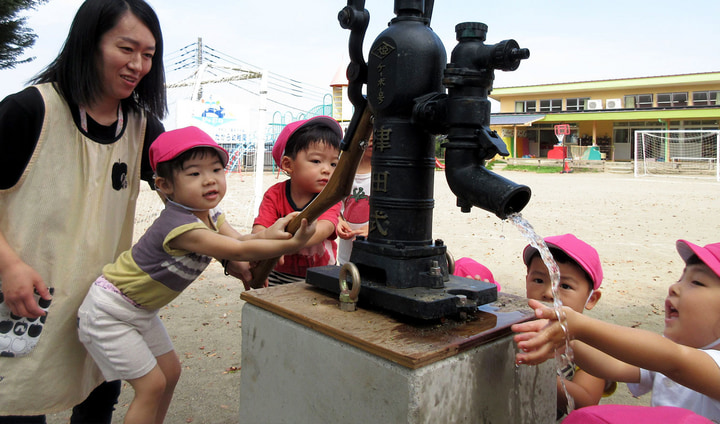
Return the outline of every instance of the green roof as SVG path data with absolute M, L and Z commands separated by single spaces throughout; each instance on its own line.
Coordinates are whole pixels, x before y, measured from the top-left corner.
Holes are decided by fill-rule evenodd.
M 720 118 L 720 109 L 716 108 L 712 109 L 694 109 L 659 110 L 655 109 L 626 111 L 621 110 L 615 111 L 590 112 L 566 113 L 559 113 L 547 114 L 544 119 L 537 121 L 542 123 L 561 122 L 602 121 L 652 120 L 661 119 L 666 120 L 675 119 L 679 120 L 684 119 L 693 119 Z
M 654 87 L 667 86 L 676 86 L 709 83 L 716 83 L 720 85 L 720 72 L 713 72 L 709 73 L 702 73 L 678 75 L 631 78 L 621 79 L 580 82 L 574 82 L 539 85 L 498 88 L 494 88 L 489 97 L 494 98 L 515 95 L 523 95 L 560 92 L 573 92 L 586 91 L 611 90 L 625 88 L 638 88 L 648 86 Z

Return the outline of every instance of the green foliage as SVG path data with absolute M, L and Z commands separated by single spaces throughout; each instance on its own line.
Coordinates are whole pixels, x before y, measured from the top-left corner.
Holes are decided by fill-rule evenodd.
M 30 29 L 26 27 L 26 17 L 21 16 L 21 12 L 29 9 L 33 9 L 49 0 L 0 0 L 0 70 L 4 69 L 13 68 L 18 64 L 25 63 L 33 60 L 34 56 L 20 59 L 22 52 L 33 45 L 37 37 Z
M 562 166 L 519 165 L 514 165 L 508 164 L 502 169 L 509 171 L 531 172 L 540 173 L 560 173 L 564 170 Z M 572 167 L 570 172 L 577 173 L 590 173 L 603 172 L 599 170 L 583 167 Z
M 443 146 L 442 148 L 442 144 L 446 142 L 446 136 L 444 135 L 436 135 L 435 138 L 435 157 L 436 157 L 442 160 L 445 156 L 445 150 Z
M 500 165 L 499 168 L 506 169 L 506 164 L 508 163 L 502 160 L 490 160 L 485 163 L 485 167 L 489 170 L 493 170 L 496 165 Z
M 560 166 L 547 166 L 525 165 L 512 165 L 508 164 L 503 170 L 512 171 L 534 172 L 539 173 L 560 173 L 564 169 Z

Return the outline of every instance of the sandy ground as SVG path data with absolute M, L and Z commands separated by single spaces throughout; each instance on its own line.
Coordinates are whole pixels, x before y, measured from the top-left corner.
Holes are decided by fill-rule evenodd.
M 720 183 L 706 179 L 655 177 L 636 179 L 630 174 L 593 173 L 543 174 L 498 171 L 501 175 L 530 187 L 534 194 L 522 214 L 541 236 L 548 236 L 571 232 L 596 247 L 600 254 L 605 275 L 600 302 L 588 315 L 619 324 L 661 332 L 663 327 L 664 301 L 668 286 L 679 278 L 684 264 L 675 251 L 675 240 L 684 238 L 701 245 L 719 241 L 720 227 L 717 212 L 720 208 Z M 160 313 L 173 340 L 182 364 L 183 372 L 167 417 L 166 423 L 243 423 L 238 405 L 240 394 L 242 284 L 230 277 L 225 277 L 219 264 L 213 263 L 197 282 Z M 485 211 L 474 208 L 470 214 L 461 213 L 441 171 L 436 173 L 433 237 L 443 239 L 455 257 L 471 256 L 489 267 L 505 292 L 524 296 L 524 267 L 520 255 L 527 242 L 513 225 Z M 231 174 L 228 181 L 229 193 L 222 205 L 234 226 L 241 231 L 249 231 L 252 220 L 254 177 L 250 174 Z M 148 226 L 161 207 L 155 194 L 144 188 L 138 203 L 137 235 Z M 625 385 L 621 385 L 617 393 L 602 402 L 648 405 L 649 395 L 636 399 L 630 396 Z M 125 384 L 115 416 L 115 422 L 121 423 L 132 397 L 133 390 Z M 49 424 L 67 423 L 69 414 L 65 413 L 48 417 Z M 266 174 L 262 185 L 266 188 L 277 181 L 274 175 Z

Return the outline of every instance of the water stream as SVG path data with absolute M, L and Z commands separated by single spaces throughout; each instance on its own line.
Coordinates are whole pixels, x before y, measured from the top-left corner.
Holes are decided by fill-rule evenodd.
M 553 304 L 553 308 L 558 319 L 565 333 L 565 350 L 556 350 L 557 373 L 560 378 L 562 387 L 568 401 L 567 410 L 568 415 L 574 408 L 574 400 L 569 394 L 565 384 L 564 370 L 568 369 L 568 367 L 574 367 L 572 351 L 564 317 L 562 310 L 563 305 L 558 294 L 560 279 L 560 273 L 559 268 L 542 237 L 537 234 L 531 224 L 519 213 L 509 215 L 507 219 L 514 224 L 528 241 L 531 246 L 537 249 L 541 257 L 549 272 L 552 284 Z

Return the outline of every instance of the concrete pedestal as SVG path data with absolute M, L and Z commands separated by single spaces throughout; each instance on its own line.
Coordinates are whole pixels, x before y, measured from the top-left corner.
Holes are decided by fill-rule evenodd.
M 550 362 L 536 367 L 514 366 L 515 347 L 508 330 L 509 322 L 526 320 L 530 310 L 518 312 L 517 302 L 510 306 L 512 321 L 490 317 L 496 312 L 488 312 L 471 325 L 446 324 L 424 327 L 405 324 L 381 313 L 369 311 L 341 312 L 337 307 L 337 301 L 302 283 L 297 287 L 279 287 L 246 292 L 242 316 L 242 353 L 240 411 L 240 423 L 554 423 L 556 391 L 554 363 Z M 498 303 L 508 305 L 505 294 Z M 488 306 L 488 311 L 498 311 L 496 306 Z M 505 327 L 496 331 L 492 325 Z

